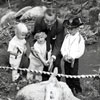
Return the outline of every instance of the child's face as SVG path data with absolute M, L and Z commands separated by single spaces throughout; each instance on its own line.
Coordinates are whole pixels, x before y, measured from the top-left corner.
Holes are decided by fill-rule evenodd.
M 21 32 L 20 30 L 16 31 L 18 32 L 17 35 L 18 39 L 21 39 L 22 40 L 23 38 L 24 40 L 27 34 L 26 32 Z
M 37 40 L 37 41 L 39 44 L 43 44 L 45 42 L 45 38 L 43 37 L 39 37 Z
M 68 29 L 68 31 L 71 35 L 75 35 L 76 33 L 76 28 L 74 29 Z

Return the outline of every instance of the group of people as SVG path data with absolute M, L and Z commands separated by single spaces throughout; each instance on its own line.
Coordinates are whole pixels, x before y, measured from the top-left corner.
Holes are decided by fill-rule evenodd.
M 35 22 L 34 29 L 32 32 L 32 36 L 31 34 L 30 37 L 33 41 L 29 42 L 26 36 L 28 32 L 28 30 L 27 26 L 23 23 L 18 23 L 15 28 L 15 35 L 11 40 L 9 43 L 8 50 L 8 51 L 10 54 L 10 58 L 9 60 L 11 67 L 18 68 L 19 68 L 22 61 L 22 58 L 24 54 L 29 58 L 23 62 L 27 64 L 23 64 L 26 65 L 27 65 L 26 68 L 27 68 L 34 71 L 34 70 L 47 71 L 53 71 L 53 70 L 56 66 L 58 69 L 58 73 L 61 74 L 62 72 L 61 60 L 63 60 L 64 64 L 65 74 L 68 75 L 78 75 L 79 59 L 84 53 L 85 47 L 85 41 L 81 34 L 80 33 L 80 28 L 83 24 L 80 18 L 78 17 L 73 18 L 64 20 L 64 21 L 62 24 L 57 18 L 56 9 L 52 8 L 48 8 L 45 12 L 44 16 L 42 17 L 37 18 Z M 25 80 L 25 78 L 31 83 L 33 79 L 35 79 L 39 81 L 44 81 L 48 80 L 49 76 L 49 75 L 37 73 L 29 72 L 21 72 L 17 70 L 13 70 L 12 73 L 12 79 L 14 82 L 19 79 L 20 75 L 20 72 L 23 77 L 23 80 Z M 79 79 L 77 78 L 74 79 L 66 78 L 66 82 L 74 94 L 75 91 L 77 93 L 82 92 L 82 88 L 81 88 Z M 21 65 L 22 69 L 23 68 L 26 66 Z M 27 44 L 27 40 L 29 43 L 29 45 L 25 45 Z M 60 79 L 60 77 L 56 77 L 58 78 L 59 81 Z

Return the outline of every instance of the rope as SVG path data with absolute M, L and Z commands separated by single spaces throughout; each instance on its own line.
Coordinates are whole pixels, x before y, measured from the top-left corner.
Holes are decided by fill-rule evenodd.
M 54 74 L 52 72 L 40 71 L 34 70 L 30 70 L 26 68 L 14 68 L 6 66 L 0 66 L 0 69 L 4 69 L 5 71 L 5 69 L 16 70 L 25 71 L 35 73 L 33 72 L 37 73 L 49 75 Z M 58 77 L 73 78 L 80 78 L 78 79 L 83 78 L 92 78 L 99 77 L 100 79 L 100 74 L 98 73 L 99 74 L 95 74 L 85 75 L 69 75 L 61 74 L 57 74 Z

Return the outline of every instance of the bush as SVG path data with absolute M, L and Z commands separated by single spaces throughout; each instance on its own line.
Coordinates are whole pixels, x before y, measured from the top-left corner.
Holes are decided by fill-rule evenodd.
M 86 2 L 88 0 L 74 0 L 74 2 L 78 4 Z
M 100 8 L 98 7 L 94 7 L 89 10 L 90 22 L 91 26 L 92 25 L 97 21 L 98 21 L 98 13 L 100 12 Z
M 7 0 L 0 0 L 0 5 L 4 4 L 6 1 Z
M 32 6 L 41 5 L 41 0 L 20 0 L 19 3 L 19 9 L 20 9 L 26 6 Z

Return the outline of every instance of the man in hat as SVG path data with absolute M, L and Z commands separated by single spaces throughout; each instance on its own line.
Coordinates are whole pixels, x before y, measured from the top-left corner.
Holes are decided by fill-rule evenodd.
M 62 24 L 56 17 L 56 9 L 52 8 L 48 8 L 45 13 L 44 16 L 45 17 L 37 18 L 37 19 L 35 23 L 33 35 L 33 37 L 36 33 L 41 32 L 45 32 L 47 35 L 47 40 L 46 38 L 47 42 L 47 53 L 50 49 L 50 43 L 52 47 L 52 53 L 51 64 L 50 64 L 51 66 L 53 62 L 54 67 L 53 68 L 55 67 L 58 67 L 58 73 L 62 73 L 61 72 L 60 62 L 62 57 L 60 53 L 60 49 L 64 38 L 64 28 Z M 43 80 L 47 80 L 49 77 L 47 78 L 46 76 L 48 75 L 44 75 L 43 78 Z M 44 71 L 48 71 L 48 69 L 46 66 L 45 68 L 44 66 Z M 50 69 L 52 69 L 52 68 L 48 68 Z
M 84 53 L 85 47 L 85 41 L 81 34 L 79 33 L 79 29 L 82 24 L 83 24 L 80 19 L 81 18 L 75 18 L 71 20 L 65 20 L 64 23 L 66 29 L 67 27 L 67 30 L 68 34 L 66 35 L 61 48 L 61 53 L 63 57 L 64 63 L 65 74 L 68 75 L 78 75 L 78 71 L 79 59 Z M 66 82 L 69 86 L 73 92 L 75 95 L 75 93 L 79 93 L 83 91 L 82 90 L 80 84 L 79 78 L 68 78 L 67 77 Z

